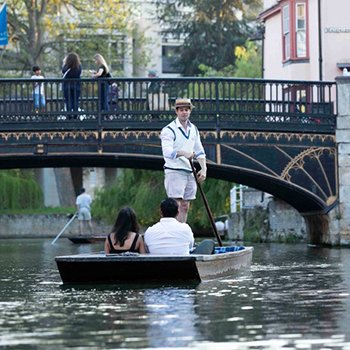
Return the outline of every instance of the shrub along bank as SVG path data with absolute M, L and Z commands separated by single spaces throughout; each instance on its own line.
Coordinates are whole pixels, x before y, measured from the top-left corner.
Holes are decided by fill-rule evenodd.
M 4 170 L 0 172 L 0 211 L 9 210 L 31 209 L 31 210 L 43 207 L 43 193 L 38 183 L 34 179 L 33 172 L 30 170 Z
M 153 224 L 158 221 L 160 216 L 159 209 L 160 202 L 166 197 L 163 181 L 164 181 L 164 174 L 160 171 L 153 171 L 126 169 L 117 179 L 115 183 L 111 186 L 103 189 L 97 193 L 93 203 L 92 210 L 93 216 L 98 219 L 102 219 L 111 224 L 115 221 L 116 216 L 119 210 L 124 206 L 129 206 L 134 209 L 142 226 L 148 226 Z M 207 179 L 202 186 L 214 217 L 230 212 L 230 190 L 234 184 L 228 182 L 214 179 Z M 188 219 L 188 222 L 194 230 L 206 230 L 210 229 L 210 223 L 201 197 L 198 190 L 196 201 L 192 201 Z

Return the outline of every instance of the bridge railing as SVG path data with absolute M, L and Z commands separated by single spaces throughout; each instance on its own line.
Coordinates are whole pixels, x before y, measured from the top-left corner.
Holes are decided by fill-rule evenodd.
M 125 78 L 93 79 L 83 78 L 78 80 L 58 79 L 0 79 L 0 126 L 2 130 L 27 130 L 82 129 L 159 129 L 175 117 L 173 107 L 176 97 L 190 97 L 195 105 L 191 118 L 202 130 L 264 130 L 331 133 L 335 133 L 336 95 L 334 82 L 290 81 L 226 78 Z M 35 93 L 41 88 L 45 98 L 45 102 L 39 99 L 35 107 Z

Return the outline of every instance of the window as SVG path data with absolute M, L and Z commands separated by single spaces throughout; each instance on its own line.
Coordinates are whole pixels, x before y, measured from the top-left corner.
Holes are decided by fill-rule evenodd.
M 283 12 L 283 56 L 284 60 L 286 60 L 290 58 L 290 30 L 289 11 L 289 5 L 285 6 L 284 5 Z
M 163 45 L 162 48 L 162 73 L 180 73 L 179 69 L 176 66 L 176 62 L 177 60 L 180 56 L 180 46 L 170 45 Z
M 296 4 L 296 55 L 298 58 L 302 57 L 306 57 L 306 19 L 305 4 L 303 3 L 298 3 L 300 4 Z
M 306 59 L 308 58 L 308 39 L 307 16 L 307 4 L 305 1 L 291 0 L 287 0 L 282 8 L 282 36 L 283 58 L 284 61 L 289 61 L 293 60 Z

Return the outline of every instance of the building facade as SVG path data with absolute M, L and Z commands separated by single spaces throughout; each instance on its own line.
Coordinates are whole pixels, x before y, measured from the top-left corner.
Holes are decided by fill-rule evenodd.
M 142 47 L 135 46 L 135 38 L 129 42 L 134 46 L 129 48 L 133 51 L 133 55 L 137 55 L 140 52 L 146 52 L 147 59 L 142 66 L 142 63 L 135 67 L 135 59 L 133 68 L 129 67 L 125 69 L 127 73 L 133 71 L 133 76 L 146 76 L 149 70 L 155 71 L 157 76 L 162 77 L 176 77 L 181 74 L 174 64 L 177 57 L 179 57 L 179 50 L 182 44 L 182 40 L 176 39 L 169 36 L 164 36 L 162 32 L 163 29 L 157 17 L 157 3 L 153 0 L 147 0 L 141 1 L 137 0 L 133 0 L 134 8 L 134 14 L 132 20 L 135 24 L 138 33 L 142 34 L 143 38 L 140 40 Z M 133 64 L 131 60 L 129 64 Z
M 346 0 L 264 0 L 264 11 L 259 15 L 265 27 L 263 58 L 264 64 L 264 79 L 304 80 L 325 81 L 334 81 L 336 77 L 343 74 L 344 67 L 350 72 L 350 23 L 348 17 L 350 9 L 350 2 Z
M 322 243 L 333 245 L 350 245 L 350 212 L 349 195 L 350 153 L 349 134 L 350 106 L 349 102 L 350 84 L 350 23 L 348 14 L 350 10 L 350 2 L 346 0 L 264 0 L 264 10 L 259 16 L 264 25 L 265 29 L 263 47 L 264 79 L 328 81 L 336 81 L 338 101 L 334 105 L 334 109 L 337 109 L 336 138 L 338 158 L 338 198 L 337 205 L 321 219 L 317 217 L 319 231 L 324 233 L 320 239 Z

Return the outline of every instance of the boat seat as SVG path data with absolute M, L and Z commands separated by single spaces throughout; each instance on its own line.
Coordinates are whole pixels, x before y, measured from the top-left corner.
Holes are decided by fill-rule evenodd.
M 215 243 L 213 240 L 209 239 L 205 239 L 199 243 L 192 252 L 191 254 L 198 254 L 209 255 L 214 254 L 215 250 Z

